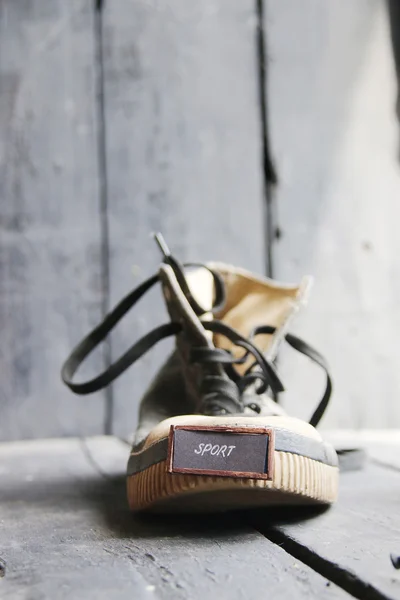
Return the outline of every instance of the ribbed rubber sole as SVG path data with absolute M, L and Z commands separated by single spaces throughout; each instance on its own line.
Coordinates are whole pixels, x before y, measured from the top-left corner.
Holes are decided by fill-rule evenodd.
M 273 475 L 272 480 L 172 473 L 167 471 L 167 460 L 157 463 L 138 473 L 128 476 L 127 483 L 128 502 L 132 511 L 149 510 L 160 512 L 169 512 L 196 511 L 196 512 L 238 509 L 283 504 L 331 504 L 337 499 L 339 471 L 337 467 L 328 465 L 297 454 L 275 451 Z

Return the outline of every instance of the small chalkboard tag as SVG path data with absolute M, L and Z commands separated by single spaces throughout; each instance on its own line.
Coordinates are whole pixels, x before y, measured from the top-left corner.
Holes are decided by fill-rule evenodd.
M 245 477 L 259 479 L 271 479 L 272 475 L 274 444 L 273 430 L 266 428 L 235 428 L 223 426 L 214 427 L 204 426 L 171 426 L 169 440 L 169 447 L 168 470 L 172 473 L 181 473 L 233 477 Z

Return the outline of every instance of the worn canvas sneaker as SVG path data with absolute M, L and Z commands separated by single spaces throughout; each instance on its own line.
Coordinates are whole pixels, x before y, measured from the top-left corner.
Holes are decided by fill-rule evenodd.
M 285 504 L 328 504 L 336 501 L 338 485 L 338 460 L 334 448 L 323 440 L 315 428 L 327 407 L 332 387 L 327 366 L 322 356 L 302 340 L 287 333 L 288 324 L 307 297 L 310 279 L 306 278 L 297 286 L 288 286 L 225 264 L 180 264 L 170 253 L 159 234 L 156 239 L 163 252 L 163 260 L 158 273 L 133 291 L 76 347 L 63 366 L 62 379 L 77 394 L 87 394 L 105 387 L 161 340 L 169 336 L 176 336 L 176 348 L 156 377 L 140 404 L 138 427 L 128 465 L 127 480 L 128 498 L 131 510 L 176 511 L 224 510 Z M 72 380 L 81 363 L 94 348 L 102 342 L 120 319 L 158 281 L 161 285 L 171 321 L 154 329 L 137 342 L 104 372 L 90 381 L 77 383 Z M 283 388 L 274 364 L 280 344 L 283 340 L 318 364 L 326 372 L 326 390 L 309 423 L 287 416 L 275 400 Z

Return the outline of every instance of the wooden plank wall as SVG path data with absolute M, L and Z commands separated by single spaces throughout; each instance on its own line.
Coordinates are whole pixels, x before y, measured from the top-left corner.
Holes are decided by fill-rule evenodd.
M 400 348 L 397 337 L 400 329 L 400 238 L 398 228 L 400 213 L 399 129 L 395 111 L 396 88 L 386 3 L 379 0 L 337 0 L 328 3 L 321 0 L 267 0 L 264 25 L 267 32 L 268 78 L 268 102 L 272 152 L 278 167 L 279 185 L 276 191 L 276 218 L 282 234 L 273 247 L 275 275 L 287 280 L 297 280 L 304 273 L 314 273 L 316 281 L 309 307 L 298 324 L 298 331 L 323 351 L 330 361 L 335 382 L 335 396 L 324 424 L 331 427 L 394 427 L 400 424 Z M 304 416 L 309 415 L 315 402 L 315 370 L 289 353 L 285 359 L 285 379 L 288 383 L 287 407 Z
M 400 426 L 398 356 L 395 336 L 400 320 L 397 298 L 399 276 L 397 223 L 400 175 L 397 160 L 399 134 L 394 109 L 396 91 L 385 2 L 381 0 L 304 0 L 214 0 L 191 4 L 185 0 L 108 2 L 73 0 L 67 2 L 4 0 L 0 7 L 0 321 L 3 329 L 0 338 L 0 440 L 102 432 L 129 435 L 135 424 L 138 398 L 168 349 L 166 343 L 118 381 L 108 392 L 81 399 L 73 396 L 59 383 L 59 368 L 69 349 L 119 298 L 157 268 L 159 254 L 148 233 L 160 229 L 182 260 L 220 259 L 262 272 L 272 267 L 275 277 L 291 282 L 306 272 L 314 273 L 318 282 L 308 311 L 297 328 L 329 357 L 336 383 L 336 398 L 324 425 L 333 427 Z M 94 357 L 83 376 L 98 370 L 166 316 L 154 295 L 120 326 L 105 351 Z M 282 364 L 289 391 L 285 403 L 296 415 L 308 415 L 318 394 L 312 369 L 286 355 Z M 271 143 L 279 178 L 272 211 L 266 208 L 261 80 L 263 84 Z M 267 80 L 260 79 L 262 50 L 266 56 Z M 277 227 L 283 234 L 273 242 L 266 234 Z M 260 7 L 265 45 L 260 48 Z
M 160 229 L 181 260 L 200 260 L 219 259 L 263 272 L 265 268 L 264 220 L 261 119 L 260 115 L 256 41 L 257 15 L 254 0 L 205 0 L 193 3 L 186 0 L 170 0 L 166 2 L 137 0 L 133 2 L 105 2 L 103 14 L 103 44 L 105 92 L 106 149 L 108 170 L 108 187 L 110 299 L 112 303 L 157 269 L 160 257 L 159 252 L 148 233 Z M 121 377 L 113 386 L 114 411 L 112 432 L 123 434 L 131 432 L 137 417 L 137 401 L 169 347 L 165 342 L 141 361 L 140 365 Z M 157 300 L 158 291 L 117 330 L 111 347 L 113 359 L 136 338 L 167 319 L 165 310 Z
M 0 3 L 0 322 L 0 440 L 91 433 L 102 431 L 104 418 L 103 394 L 83 400 L 73 397 L 61 384 L 59 376 L 60 365 L 73 344 L 101 318 L 103 298 L 97 138 L 94 14 L 91 0 L 71 0 L 67 2 L 4 0 Z M 91 365 L 99 371 L 103 361 L 100 355 Z
M 127 436 L 135 427 L 138 398 L 168 348 L 166 344 L 118 381 L 108 393 L 78 399 L 63 389 L 59 381 L 59 368 L 69 349 L 102 317 L 107 308 L 157 268 L 160 256 L 149 233 L 160 229 L 182 260 L 221 259 L 263 272 L 268 254 L 265 240 L 263 153 L 257 55 L 257 9 L 252 0 L 208 0 L 194 6 L 185 0 L 110 2 L 80 0 L 59 4 L 44 0 L 34 3 L 10 0 L 1 4 L 1 96 L 3 141 L 1 167 L 2 188 L 1 283 L 0 308 L 7 332 L 1 336 L 2 389 L 0 439 L 12 439 L 113 431 Z M 166 316 L 153 296 L 119 328 L 104 356 L 99 355 L 91 366 L 96 370 Z

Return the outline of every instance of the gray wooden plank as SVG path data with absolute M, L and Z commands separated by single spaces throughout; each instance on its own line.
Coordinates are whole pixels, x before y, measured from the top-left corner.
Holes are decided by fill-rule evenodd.
M 309 0 L 300 3 L 295 0 L 266 1 L 265 24 L 267 34 L 269 119 L 272 148 L 280 181 L 276 189 L 278 222 L 283 236 L 274 244 L 275 274 L 280 278 L 297 280 L 305 271 L 316 275 L 316 284 L 307 313 L 299 320 L 298 332 L 309 339 L 326 354 L 331 364 L 335 382 L 335 400 L 324 422 L 328 426 L 338 428 L 398 427 L 400 423 L 400 373 L 398 368 L 400 352 L 396 337 L 400 320 L 398 297 L 400 239 L 398 233 L 400 185 L 400 171 L 398 165 L 398 125 L 395 112 L 396 86 L 385 0 L 339 0 L 332 2 Z M 287 354 L 284 381 L 288 382 L 287 406 L 301 416 L 311 414 L 318 392 L 310 393 L 310 380 L 322 386 L 313 370 Z
M 301 560 L 357 597 L 365 600 L 400 599 L 400 573 L 394 569 L 390 559 L 390 553 L 399 554 L 400 526 L 400 514 L 398 508 L 400 493 L 400 472 L 371 463 L 363 470 L 341 474 L 339 503 L 322 514 L 315 516 L 306 523 L 285 522 L 274 530 L 260 512 L 252 520 L 270 539 L 281 545 L 296 558 Z M 395 451 L 399 451 L 400 446 L 398 442 Z M 291 518 L 296 519 L 295 511 Z
M 366 453 L 374 462 L 400 470 L 400 430 L 392 429 L 390 430 L 370 430 L 354 431 L 344 430 L 332 431 L 325 435 L 336 448 L 352 448 L 356 447 L 365 449 Z
M 263 595 L 280 598 L 347 598 L 347 594 L 293 558 L 240 520 L 238 516 L 213 518 L 209 516 L 186 518 L 134 518 L 128 511 L 125 496 L 124 472 L 129 446 L 111 438 L 97 438 L 86 440 L 57 440 L 2 444 L 0 448 L 0 470 L 2 481 L 0 492 L 0 521 L 2 525 L 1 560 L 5 567 L 5 576 L 0 579 L 0 597 L 6 599 L 35 598 L 48 599 L 133 598 L 168 598 L 201 600 L 206 597 L 232 600 Z
M 101 432 L 104 418 L 103 395 L 83 401 L 75 398 L 61 385 L 59 375 L 61 364 L 74 344 L 100 319 L 103 295 L 100 258 L 99 183 L 97 152 L 96 86 L 93 0 L 72 0 L 63 3 L 46 0 L 35 2 L 4 0 L 0 6 L 0 318 L 1 325 L 0 348 L 0 440 Z M 100 369 L 103 361 L 99 356 L 93 363 L 93 369 Z
M 157 268 L 160 256 L 158 250 L 149 237 L 150 231 L 161 230 L 180 260 L 221 260 L 264 272 L 266 259 L 266 243 L 264 233 L 263 163 L 256 46 L 257 20 L 255 4 L 252 0 L 206 0 L 200 3 L 192 3 L 185 0 L 140 0 L 135 2 L 107 2 L 103 10 L 104 98 L 107 128 L 108 204 L 110 248 L 110 295 L 113 303 Z M 136 421 L 137 403 L 144 388 L 166 351 L 166 344 L 114 385 L 114 431 L 123 434 L 131 432 Z M 156 324 L 166 319 L 166 313 L 157 299 L 150 299 L 117 333 L 112 344 L 113 357 Z

